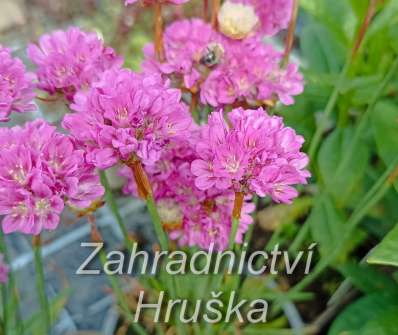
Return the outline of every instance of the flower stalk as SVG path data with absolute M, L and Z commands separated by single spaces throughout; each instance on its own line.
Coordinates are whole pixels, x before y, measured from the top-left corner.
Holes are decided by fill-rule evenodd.
M 203 17 L 204 21 L 208 22 L 209 18 L 209 0 L 203 0 Z
M 367 12 L 364 20 L 360 28 L 359 32 L 355 41 L 354 47 L 352 51 L 351 59 L 355 58 L 360 48 L 365 37 L 367 31 L 372 20 L 376 13 L 376 8 L 378 0 L 370 0 Z
M 139 196 L 146 201 L 147 207 L 153 222 L 155 231 L 158 237 L 160 245 L 163 250 L 168 250 L 168 241 L 167 236 L 163 229 L 160 218 L 153 196 L 153 194 L 149 179 L 144 169 L 140 160 L 136 156 L 125 164 L 130 168 L 133 173 L 134 177 L 137 187 Z
M 200 117 L 198 111 L 198 98 L 199 100 L 198 92 L 194 91 L 191 92 L 191 93 L 190 112 L 196 122 L 199 124 L 200 121 Z
M 285 47 L 284 54 L 282 62 L 282 66 L 284 67 L 288 64 L 290 55 L 292 51 L 294 43 L 297 21 L 299 6 L 299 0 L 294 0 L 293 5 L 290 23 L 289 24 L 287 36 L 285 42 Z
M 121 215 L 113 194 L 112 190 L 111 190 L 109 182 L 104 171 L 101 171 L 100 174 L 101 184 L 104 186 L 105 190 L 105 198 L 106 202 L 110 209 L 123 235 L 126 247 L 130 249 L 132 248 L 132 242 L 129 236 L 129 234 L 126 226 Z
M 39 296 L 43 320 L 44 329 L 44 333 L 47 334 L 50 332 L 51 326 L 51 315 L 49 303 L 47 297 L 45 290 L 45 283 L 44 268 L 42 254 L 42 246 L 41 235 L 36 235 L 38 236 L 33 236 L 32 243 L 34 254 L 34 259 L 36 274 L 36 283 Z
M 240 221 L 241 213 L 243 205 L 244 199 L 244 193 L 242 192 L 236 192 L 235 194 L 234 205 L 232 215 L 232 224 L 231 231 L 229 239 L 229 244 L 228 246 L 229 250 L 233 250 L 234 245 L 239 225 Z
M 358 34 L 355 39 L 353 47 L 351 50 L 351 56 L 346 57 L 346 61 L 344 66 L 340 73 L 333 91 L 329 99 L 324 112 L 320 121 L 317 127 L 314 135 L 311 141 L 309 149 L 309 156 L 311 161 L 313 161 L 321 140 L 322 136 L 327 124 L 328 119 L 335 108 L 336 104 L 349 69 L 352 62 L 355 58 L 366 36 L 366 33 L 375 14 L 377 0 L 370 0 L 366 15 L 360 29 Z
M 134 316 L 131 312 L 126 299 L 125 294 L 122 290 L 117 278 L 111 275 L 107 276 L 111 284 L 114 293 L 123 313 L 123 315 L 136 333 L 140 335 L 147 335 L 147 333 L 143 327 L 139 324 L 134 321 Z M 90 211 L 86 216 L 91 228 L 91 238 L 92 242 L 99 243 L 104 243 L 102 236 L 97 227 L 94 213 Z M 99 255 L 102 266 L 106 265 L 107 257 L 105 252 L 102 247 Z
M 221 0 L 212 0 L 212 11 L 211 24 L 213 28 L 213 29 L 218 30 L 218 15 L 220 8 L 221 4 Z
M 164 57 L 163 36 L 163 25 L 162 8 L 162 4 L 158 1 L 156 1 L 154 5 L 155 25 L 155 49 L 156 57 L 159 62 L 163 62 L 164 61 Z

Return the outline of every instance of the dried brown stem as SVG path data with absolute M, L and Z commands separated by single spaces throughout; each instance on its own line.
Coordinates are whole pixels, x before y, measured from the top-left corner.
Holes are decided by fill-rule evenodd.
M 32 246 L 35 247 L 40 247 L 42 245 L 41 236 L 42 235 L 35 235 L 37 236 L 33 236 L 32 241 Z
M 147 199 L 151 196 L 152 196 L 152 190 L 149 179 L 139 159 L 135 158 L 125 163 L 130 168 L 133 173 L 137 186 L 138 193 L 141 198 L 146 200 Z
M 199 123 L 199 116 L 197 108 L 198 106 L 198 93 L 196 92 L 191 92 L 191 96 L 190 109 L 191 114 L 195 120 L 195 121 Z
M 283 61 L 283 66 L 284 66 L 288 63 L 290 55 L 292 51 L 294 43 L 297 21 L 299 6 L 299 0 L 294 0 L 293 5 L 292 12 L 287 35 L 285 42 L 285 47 Z
M 203 0 L 203 17 L 204 21 L 208 22 L 209 20 L 209 0 Z
M 361 26 L 352 51 L 352 55 L 351 57 L 353 60 L 356 56 L 361 46 L 369 26 L 373 18 L 376 13 L 376 8 L 378 0 L 370 0 L 366 16 Z
M 99 243 L 103 243 L 103 239 L 97 227 L 95 217 L 93 213 L 89 213 L 87 216 L 87 218 L 91 228 L 91 238 L 92 242 Z
M 211 24 L 213 28 L 213 29 L 218 30 L 218 15 L 221 3 L 221 0 L 212 0 L 212 9 Z
M 160 2 L 156 1 L 154 5 L 155 23 L 155 51 L 158 61 L 163 62 L 164 60 L 164 56 L 163 35 L 163 24 L 162 9 L 162 5 Z
M 241 216 L 241 211 L 243 206 L 244 198 L 244 193 L 242 192 L 237 192 L 236 191 L 235 196 L 233 211 L 233 218 L 239 220 Z

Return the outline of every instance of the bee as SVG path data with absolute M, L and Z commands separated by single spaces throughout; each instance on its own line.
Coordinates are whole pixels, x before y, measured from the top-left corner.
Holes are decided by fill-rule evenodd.
M 203 51 L 200 59 L 200 63 L 210 68 L 215 66 L 219 64 L 224 54 L 224 49 L 221 44 L 213 42 L 215 43 L 212 43 L 208 44 L 204 51 Z

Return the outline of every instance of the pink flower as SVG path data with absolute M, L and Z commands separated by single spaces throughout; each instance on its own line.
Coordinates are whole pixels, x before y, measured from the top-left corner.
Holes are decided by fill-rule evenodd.
M 157 1 L 161 3 L 166 3 L 171 4 L 178 5 L 186 3 L 191 0 L 143 0 L 143 3 L 146 5 L 151 5 L 153 4 Z M 131 4 L 134 4 L 140 0 L 125 0 L 125 6 L 127 6 Z
M 2 223 L 4 232 L 8 233 L 18 231 L 28 234 L 38 235 L 42 230 L 54 230 L 58 225 L 65 203 L 83 208 L 88 207 L 92 201 L 96 200 L 103 195 L 103 189 L 96 174 L 93 166 L 86 163 L 83 151 L 77 149 L 75 142 L 68 136 L 58 133 L 55 128 L 40 119 L 27 124 L 23 128 L 19 127 L 0 129 L 0 214 L 5 216 Z
M 262 42 L 260 37 L 254 37 L 239 41 L 230 40 L 225 46 L 225 52 L 224 61 L 216 68 L 211 72 L 201 86 L 201 101 L 216 107 L 230 104 L 247 103 L 254 106 L 259 105 L 263 105 L 265 101 L 277 98 L 282 103 L 286 105 L 290 105 L 294 103 L 293 96 L 303 93 L 303 77 L 298 71 L 298 67 L 294 64 L 289 64 L 285 69 L 281 67 L 282 53 L 275 51 L 273 47 Z
M 38 67 L 37 73 L 39 81 L 39 88 L 53 94 L 59 92 L 64 93 L 67 99 L 72 100 L 76 91 L 85 88 L 98 79 L 102 72 L 108 69 L 118 68 L 123 64 L 123 59 L 117 56 L 112 48 L 104 47 L 103 43 L 95 33 L 86 33 L 73 26 L 66 31 L 56 31 L 50 34 L 43 35 L 40 39 L 39 46 L 32 44 L 28 46 L 28 54 L 30 58 Z
M 261 33 L 266 34 L 264 35 L 272 36 L 276 34 L 280 31 L 287 28 L 290 22 L 293 5 L 293 0 L 233 0 L 234 2 L 252 5 L 255 9 L 257 15 L 260 19 L 261 24 L 260 29 Z
M 195 176 L 191 171 L 190 165 L 198 157 L 194 149 L 195 143 L 200 140 L 196 129 L 186 141 L 173 142 L 169 144 L 156 164 L 148 168 L 148 172 L 163 225 L 169 232 L 171 238 L 178 241 L 179 245 L 190 246 L 197 246 L 203 249 L 208 249 L 212 243 L 215 250 L 223 250 L 227 248 L 231 228 L 232 214 L 234 195 L 232 191 L 221 191 L 216 189 L 206 190 L 201 190 L 195 186 Z M 241 219 L 236 238 L 236 242 L 241 243 L 244 234 L 253 221 L 250 214 L 254 209 L 254 205 L 247 200 L 244 204 Z M 124 189 L 126 193 L 137 194 L 134 179 L 130 169 L 122 167 L 121 174 L 129 179 Z
M 144 73 L 159 73 L 165 79 L 170 79 L 174 87 L 183 87 L 193 90 L 200 89 L 200 99 L 202 103 L 216 107 L 220 107 L 230 104 L 240 105 L 247 104 L 254 106 L 264 105 L 268 101 L 278 100 L 282 103 L 289 105 L 294 102 L 293 96 L 300 94 L 303 90 L 303 78 L 295 64 L 290 64 L 285 68 L 281 68 L 282 53 L 276 51 L 272 46 L 264 44 L 260 36 L 256 36 L 242 40 L 233 40 L 225 37 L 213 30 L 210 25 L 199 19 L 176 21 L 166 29 L 164 39 L 166 61 L 162 63 L 157 62 L 154 52 L 153 44 L 147 45 L 144 50 L 145 56 L 143 67 Z
M 8 279 L 9 268 L 7 264 L 4 261 L 4 255 L 2 254 L 0 254 L 0 283 L 4 283 L 3 284 L 7 283 Z
M 196 176 L 195 184 L 199 189 L 206 190 L 214 188 L 221 190 L 230 190 L 247 194 L 255 193 L 261 197 L 269 196 L 276 202 L 290 203 L 293 198 L 297 197 L 297 193 L 292 186 L 298 184 L 305 184 L 310 175 L 305 168 L 308 162 L 308 158 L 300 149 L 304 141 L 302 137 L 297 135 L 293 129 L 284 126 L 282 118 L 274 116 L 268 116 L 262 108 L 255 110 L 245 110 L 241 108 L 232 111 L 229 115 L 229 123 L 225 121 L 222 111 L 211 113 L 208 125 L 202 126 L 201 135 L 196 148 L 199 159 L 194 160 L 191 167 L 192 173 Z
M 119 161 L 127 161 L 135 155 L 140 158 L 145 165 L 154 164 L 159 158 L 164 147 L 171 139 L 183 137 L 191 126 L 192 119 L 185 105 L 181 101 L 181 91 L 168 88 L 157 75 L 143 77 L 125 69 L 107 71 L 99 82 L 95 83 L 87 92 L 80 92 L 76 95 L 75 100 L 71 107 L 76 112 L 65 116 L 63 124 L 80 143 L 85 146 L 88 160 L 99 168 L 107 168 L 115 164 Z
M 222 45 L 219 43 L 223 38 L 210 27 L 212 26 L 200 19 L 193 19 L 191 20 L 185 20 L 177 21 L 168 26 L 164 34 L 164 43 L 166 62 L 161 64 L 156 61 L 153 43 L 149 44 L 144 48 L 145 58 L 143 66 L 145 73 L 157 72 L 166 75 L 180 76 L 181 82 L 176 83 L 176 85 L 182 85 L 188 88 L 192 88 L 199 80 L 203 76 L 202 72 L 207 70 L 204 57 L 209 53 L 208 47 L 219 44 L 222 49 Z
M 34 76 L 33 74 L 27 72 L 23 63 L 17 58 L 13 58 L 9 49 L 5 48 L 0 45 L 0 122 L 5 122 L 9 120 L 9 115 L 13 112 L 17 112 L 21 113 L 35 110 L 35 106 L 33 102 L 33 99 L 35 95 L 33 90 L 34 86 L 33 82 Z

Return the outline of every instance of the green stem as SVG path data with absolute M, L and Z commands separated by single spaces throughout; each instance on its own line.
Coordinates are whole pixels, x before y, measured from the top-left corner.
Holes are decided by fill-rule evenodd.
M 161 222 L 160 216 L 159 215 L 153 198 L 152 195 L 148 195 L 150 196 L 147 196 L 146 201 L 147 207 L 151 217 L 152 221 L 153 222 L 155 231 L 159 240 L 160 245 L 163 251 L 164 250 L 168 250 L 169 246 L 168 243 L 168 239 L 166 234 L 163 229 Z
M 324 131 L 326 127 L 328 120 L 336 105 L 341 89 L 342 84 L 343 84 L 350 65 L 350 58 L 347 57 L 346 62 L 338 78 L 337 82 L 331 95 L 326 106 L 325 110 L 319 123 L 317 127 L 314 135 L 311 141 L 309 149 L 309 154 L 310 160 L 311 162 L 314 158 L 322 137 Z
M 298 250 L 305 240 L 308 235 L 310 230 L 309 222 L 307 219 L 306 221 L 301 227 L 298 233 L 291 244 L 289 248 L 289 252 L 293 254 L 296 254 Z
M 346 225 L 346 229 L 342 236 L 338 245 L 332 253 L 318 263 L 312 272 L 296 285 L 292 289 L 292 291 L 301 291 L 318 278 L 319 275 L 334 261 L 341 251 L 341 250 L 351 238 L 353 233 L 362 220 L 373 206 L 385 195 L 391 186 L 392 182 L 388 179 L 395 169 L 398 163 L 398 158 L 396 158 L 388 167 L 384 174 L 380 177 L 358 205 L 347 222 Z
M 116 202 L 107 177 L 105 171 L 100 171 L 100 174 L 101 182 L 105 189 L 105 198 L 106 202 L 110 209 L 123 235 L 125 243 L 127 248 L 131 250 L 133 245 L 133 244 L 130 238 L 129 239 L 129 234 Z
M 234 245 L 237 233 L 240 220 L 239 219 L 234 217 L 232 220 L 232 225 L 231 232 L 229 237 L 229 241 L 228 248 L 229 250 L 233 250 L 234 249 Z
M 343 158 L 340 162 L 336 171 L 335 177 L 341 175 L 352 157 L 357 144 L 358 144 L 361 135 L 365 129 L 368 120 L 372 111 L 379 98 L 383 93 L 387 85 L 391 80 L 398 69 L 398 57 L 397 57 L 387 73 L 379 86 L 376 90 L 370 101 L 368 106 L 359 123 L 357 127 L 350 145 L 346 151 Z
M 24 323 L 21 314 L 18 292 L 15 282 L 15 276 L 11 268 L 8 274 L 8 283 L 2 285 L 2 292 L 3 302 L 5 298 L 5 301 L 3 307 L 4 317 L 4 321 L 3 319 L 6 335 L 9 331 L 10 327 L 13 328 L 12 320 L 13 315 L 17 318 L 13 321 L 17 324 L 15 326 L 17 329 L 19 335 L 23 335 L 25 332 L 24 327 Z M 6 264 L 10 264 L 10 260 L 6 243 L 4 237 L 2 229 L 0 227 L 0 252 L 4 255 L 4 259 Z M 11 299 L 8 298 L 11 297 Z
M 2 327 L 5 333 L 8 333 L 9 323 L 8 319 L 9 315 L 8 288 L 8 285 L 9 284 L 5 283 L 1 285 L 1 290 L 3 313 Z M 3 235 L 1 228 L 0 229 L 0 251 L 4 256 L 4 261 L 7 262 L 7 255 L 6 257 L 7 250 Z
M 39 296 L 40 300 L 41 310 L 43 314 L 44 333 L 46 334 L 50 333 L 51 325 L 51 317 L 49 304 L 45 290 L 45 283 L 44 268 L 42 256 L 42 250 L 41 245 L 40 236 L 36 236 L 38 237 L 34 237 L 33 247 L 34 255 L 34 259 L 36 274 L 36 283 Z
M 329 118 L 336 105 L 339 94 L 347 73 L 352 62 L 355 58 L 359 49 L 363 43 L 365 37 L 372 19 L 375 14 L 375 8 L 376 0 L 371 0 L 369 3 L 365 18 L 364 19 L 360 29 L 353 42 L 353 45 L 351 49 L 350 55 L 346 57 L 345 64 L 340 74 L 337 82 L 335 86 L 332 94 L 329 99 L 328 103 L 322 117 L 322 119 L 317 128 L 313 138 L 311 142 L 309 150 L 309 156 L 311 161 L 314 158 L 321 139 Z
M 139 324 L 135 322 L 134 317 L 131 312 L 125 297 L 125 294 L 120 287 L 119 283 L 116 277 L 107 274 L 107 278 L 108 278 L 111 284 L 113 290 L 116 296 L 116 298 L 123 312 L 124 316 L 131 325 L 131 326 L 136 333 L 140 335 L 148 335 L 144 328 Z M 106 264 L 107 258 L 105 251 L 101 248 L 100 258 L 102 265 Z
M 248 230 L 245 235 L 243 244 L 249 244 L 251 240 L 253 234 L 255 223 L 256 222 L 254 222 L 249 226 Z M 257 212 L 258 205 L 259 199 L 257 195 L 253 196 L 253 202 L 255 205 L 255 210 L 252 215 L 253 219 L 253 221 L 255 221 L 255 215 Z

